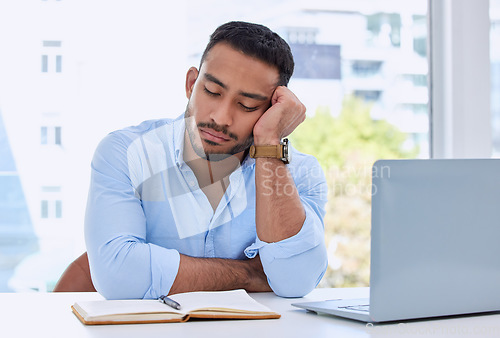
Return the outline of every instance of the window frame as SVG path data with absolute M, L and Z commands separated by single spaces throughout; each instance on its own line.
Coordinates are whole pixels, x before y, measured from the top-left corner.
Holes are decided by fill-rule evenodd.
M 431 158 L 490 158 L 492 154 L 492 127 L 490 95 L 491 91 L 490 76 L 490 39 L 489 0 L 429 0 L 428 7 L 429 47 L 429 94 L 430 150 Z

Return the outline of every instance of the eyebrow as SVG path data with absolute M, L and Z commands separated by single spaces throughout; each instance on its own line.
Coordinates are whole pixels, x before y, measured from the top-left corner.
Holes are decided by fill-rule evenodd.
M 240 91 L 240 92 L 237 93 L 242 96 L 246 97 L 260 101 L 266 101 L 270 99 L 266 96 L 259 94 Z M 227 85 L 226 85 L 221 81 L 214 76 L 208 73 L 205 73 L 204 76 L 207 80 L 214 83 L 218 85 L 224 89 L 227 89 Z
M 239 94 L 246 97 L 257 100 L 262 101 L 267 101 L 268 99 L 268 97 L 258 94 L 244 92 L 240 91 Z
M 227 89 L 227 86 L 214 76 L 208 73 L 205 73 L 204 76 L 207 80 L 213 82 L 218 85 L 225 89 Z

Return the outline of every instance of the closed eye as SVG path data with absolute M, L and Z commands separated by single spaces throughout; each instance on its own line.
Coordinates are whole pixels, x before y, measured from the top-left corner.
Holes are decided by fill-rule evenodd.
M 220 96 L 220 94 L 218 93 L 213 92 L 209 90 L 205 87 L 204 86 L 204 90 L 208 95 L 213 96 Z
M 239 104 L 244 110 L 248 112 L 252 112 L 258 109 L 259 107 L 260 106 L 252 107 L 248 107 L 240 103 Z

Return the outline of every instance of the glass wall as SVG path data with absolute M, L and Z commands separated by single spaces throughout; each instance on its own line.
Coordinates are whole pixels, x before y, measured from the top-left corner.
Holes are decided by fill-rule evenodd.
M 3 47 L 0 60 L 0 178 L 10 183 L 0 185 L 0 239 L 0 291 L 50 291 L 66 265 L 84 251 L 83 220 L 89 180 L 89 167 L 93 151 L 101 139 L 109 132 L 147 119 L 177 116 L 182 113 L 187 101 L 183 92 L 185 73 L 190 66 L 197 66 L 210 33 L 220 24 L 234 19 L 265 24 L 280 34 L 291 45 L 297 68 L 289 86 L 307 107 L 308 118 L 291 136 L 293 146 L 318 158 L 326 174 L 329 187 L 329 199 L 325 221 L 325 235 L 329 256 L 329 268 L 320 286 L 367 286 L 369 281 L 370 193 L 371 164 L 378 158 L 428 158 L 429 140 L 427 37 L 427 0 L 416 0 L 402 4 L 400 0 L 370 1 L 255 1 L 191 0 L 176 4 L 160 0 L 136 1 L 85 1 L 81 0 L 0 5 L 0 43 Z M 12 154 L 8 163 L 4 164 L 4 154 Z

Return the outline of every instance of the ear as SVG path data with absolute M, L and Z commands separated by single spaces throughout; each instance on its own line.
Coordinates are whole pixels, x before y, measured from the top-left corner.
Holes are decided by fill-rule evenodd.
M 186 97 L 189 99 L 193 91 L 193 88 L 199 73 L 197 69 L 198 68 L 192 67 L 188 70 L 186 77 L 186 85 L 185 83 Z

